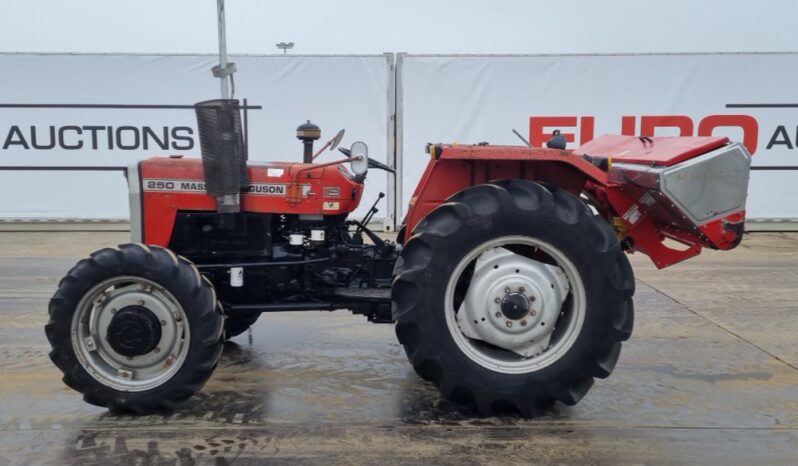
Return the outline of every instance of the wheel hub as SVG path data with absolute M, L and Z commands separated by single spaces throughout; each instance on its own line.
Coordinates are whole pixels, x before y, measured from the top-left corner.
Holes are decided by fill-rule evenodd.
M 527 316 L 530 310 L 530 303 L 527 297 L 520 293 L 508 293 L 500 302 L 500 310 L 505 317 L 512 320 L 519 320 Z
M 155 314 L 145 307 L 133 305 L 123 308 L 115 314 L 107 328 L 107 340 L 112 349 L 123 356 L 132 357 L 140 356 L 148 353 L 156 348 L 161 339 L 161 324 Z
M 511 351 L 525 357 L 531 357 L 544 351 L 548 348 L 552 333 L 558 321 L 564 303 L 570 288 L 568 280 L 560 267 L 543 263 L 515 253 L 503 247 L 495 247 L 485 251 L 477 258 L 469 288 L 457 312 L 457 323 L 464 335 L 475 340 L 481 340 L 497 347 Z
M 85 294 L 78 304 L 72 320 L 73 348 L 83 367 L 99 382 L 116 390 L 133 392 L 143 391 L 160 385 L 178 371 L 187 357 L 191 335 L 186 315 L 177 299 L 166 289 L 154 282 L 141 277 L 120 275 L 109 278 L 97 284 Z

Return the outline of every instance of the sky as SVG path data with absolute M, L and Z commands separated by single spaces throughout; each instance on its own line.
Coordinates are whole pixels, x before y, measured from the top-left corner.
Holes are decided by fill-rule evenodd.
M 302 0 L 297 2 L 266 0 L 226 0 L 228 39 L 228 51 L 233 54 L 277 54 L 276 42 L 294 41 L 293 54 L 351 54 L 393 52 L 457 54 L 510 53 L 612 53 L 798 51 L 798 0 L 544 0 L 340 0 Z M 211 53 L 217 51 L 216 0 L 0 0 L 0 52 Z

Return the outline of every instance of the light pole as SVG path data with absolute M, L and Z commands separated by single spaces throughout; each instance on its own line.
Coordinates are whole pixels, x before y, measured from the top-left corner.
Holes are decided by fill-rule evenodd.
M 295 43 L 291 42 L 280 42 L 276 44 L 277 49 L 282 49 L 284 53 L 284 55 L 287 54 L 287 50 L 293 48 Z

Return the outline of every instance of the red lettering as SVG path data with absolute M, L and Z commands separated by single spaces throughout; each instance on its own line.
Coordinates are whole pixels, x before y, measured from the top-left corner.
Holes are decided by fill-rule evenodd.
M 712 136 L 713 130 L 719 127 L 737 127 L 743 129 L 743 143 L 753 156 L 757 148 L 758 140 L 758 123 L 756 119 L 748 115 L 710 115 L 705 118 L 699 123 L 698 130 L 698 136 Z
M 595 117 L 591 116 L 585 116 L 580 118 L 580 144 L 583 145 L 590 141 L 594 139 Z
M 627 136 L 635 136 L 636 130 L 635 132 L 636 126 L 636 118 L 633 116 L 623 116 L 621 122 L 621 134 Z
M 543 147 L 552 136 L 551 129 L 574 128 L 572 132 L 561 132 L 567 142 L 572 143 L 576 141 L 576 132 L 579 131 L 579 143 L 583 145 L 595 138 L 595 116 L 530 116 L 529 139 L 532 147 Z M 751 154 L 755 153 L 758 143 L 758 121 L 750 115 L 709 115 L 699 122 L 697 136 L 713 136 L 714 129 L 725 127 L 741 128 L 743 132 L 743 143 Z M 640 135 L 654 137 L 656 132 L 657 128 L 676 128 L 681 137 L 694 136 L 694 122 L 689 116 L 681 115 L 646 115 L 640 117 Z M 627 136 L 636 136 L 636 117 L 628 115 L 621 118 L 621 134 Z
M 666 116 L 641 116 L 641 136 L 655 137 L 655 128 L 673 127 L 679 129 L 679 136 L 692 136 L 694 128 L 693 122 L 690 117 L 682 115 L 670 115 Z
M 551 116 L 543 117 L 533 117 L 530 117 L 530 128 L 529 132 L 530 140 L 530 144 L 534 147 L 543 147 L 552 136 L 551 132 L 545 132 L 547 128 L 559 129 L 565 127 L 576 127 L 577 123 L 577 117 L 573 116 L 565 116 L 555 117 Z M 567 142 L 575 142 L 575 134 L 562 132 Z

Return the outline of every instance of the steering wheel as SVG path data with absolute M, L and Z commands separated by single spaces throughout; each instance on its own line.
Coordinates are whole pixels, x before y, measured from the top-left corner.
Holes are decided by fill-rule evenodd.
M 397 172 L 390 167 L 384 164 L 369 157 L 368 160 L 368 166 L 371 168 L 381 169 L 395 174 Z M 338 150 L 346 156 L 351 158 L 351 151 L 345 148 L 339 147 Z

